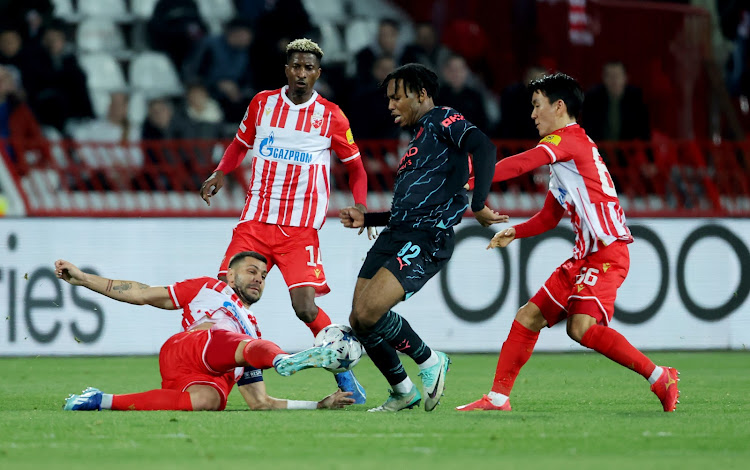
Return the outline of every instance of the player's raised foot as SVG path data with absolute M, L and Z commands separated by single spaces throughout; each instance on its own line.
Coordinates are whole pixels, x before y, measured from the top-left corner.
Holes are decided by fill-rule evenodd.
M 482 395 L 484 396 L 480 399 L 468 404 L 456 407 L 456 410 L 461 411 L 487 410 L 506 411 L 511 411 L 511 407 L 509 399 L 505 401 L 504 405 L 498 406 L 494 405 L 491 400 L 487 395 Z
M 317 367 L 326 367 L 332 364 L 336 359 L 336 351 L 329 348 L 321 347 L 313 347 L 294 354 L 284 356 L 274 362 L 274 367 L 279 374 L 283 376 L 289 376 L 301 370 Z
M 342 373 L 335 374 L 336 381 L 340 389 L 345 392 L 352 392 L 351 398 L 355 399 L 354 404 L 364 404 L 366 401 L 366 394 L 365 390 L 355 377 L 352 371 L 340 372 Z
M 396 412 L 405 409 L 411 409 L 415 407 L 418 407 L 421 401 L 421 396 L 417 387 L 414 385 L 409 393 L 399 393 L 389 389 L 389 398 L 381 405 L 377 407 L 369 409 L 368 412 Z
M 678 403 L 679 393 L 678 385 L 679 377 L 679 371 L 675 368 L 660 366 L 663 370 L 662 374 L 656 382 L 651 385 L 651 391 L 657 395 L 661 402 L 665 412 L 671 412 L 675 410 Z
M 446 354 L 441 352 L 436 352 L 439 359 L 438 363 L 433 366 L 423 370 L 419 374 L 423 383 L 424 397 L 425 401 L 424 406 L 425 411 L 432 411 L 438 404 L 440 399 L 443 394 L 445 385 L 445 377 L 449 369 L 450 360 Z
M 63 409 L 71 411 L 97 411 L 101 410 L 102 392 L 96 388 L 88 387 L 80 395 L 72 394 L 66 399 Z

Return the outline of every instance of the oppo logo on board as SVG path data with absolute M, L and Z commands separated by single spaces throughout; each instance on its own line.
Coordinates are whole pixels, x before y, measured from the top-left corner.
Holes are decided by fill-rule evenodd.
M 690 232 L 680 246 L 676 261 L 676 272 L 675 279 L 678 296 L 686 310 L 696 318 L 706 321 L 718 321 L 730 315 L 746 301 L 750 292 L 750 252 L 741 239 L 725 227 L 718 225 L 704 225 Z M 495 296 L 486 307 L 478 308 L 467 307 L 460 303 L 460 297 L 454 296 L 450 289 L 449 277 L 450 263 L 440 272 L 441 290 L 445 301 L 455 315 L 468 322 L 482 322 L 494 316 L 504 305 L 506 301 L 514 303 L 514 307 L 519 307 L 529 300 L 540 286 L 529 286 L 527 280 L 529 268 L 528 261 L 536 248 L 545 241 L 556 238 L 571 242 L 573 238 L 570 230 L 558 227 L 541 235 L 515 241 L 519 246 L 518 286 L 519 298 L 514 300 L 507 299 L 511 281 L 511 260 L 507 250 L 492 250 L 500 259 L 504 275 L 497 291 L 487 293 Z M 687 287 L 686 261 L 698 241 L 713 238 L 724 241 L 732 250 L 740 265 L 739 284 L 732 289 L 733 294 L 723 304 L 713 307 L 703 307 L 694 299 L 700 292 L 690 292 Z M 631 324 L 645 323 L 660 311 L 663 306 L 670 283 L 670 263 L 664 243 L 656 233 L 644 225 L 630 225 L 631 233 L 639 242 L 651 245 L 658 258 L 654 264 L 660 273 L 657 293 L 651 303 L 638 310 L 627 310 L 615 304 L 615 318 L 622 323 Z M 479 226 L 469 226 L 456 231 L 455 246 L 471 238 L 479 238 L 486 242 L 496 233 L 492 229 Z

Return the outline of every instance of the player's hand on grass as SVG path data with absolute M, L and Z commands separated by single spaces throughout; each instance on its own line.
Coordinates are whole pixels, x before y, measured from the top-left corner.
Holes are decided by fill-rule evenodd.
M 337 391 L 318 402 L 318 409 L 322 408 L 335 409 L 342 408 L 354 404 L 355 399 L 351 398 L 352 392 L 344 392 L 339 389 Z
M 55 262 L 55 273 L 58 278 L 73 285 L 82 285 L 85 280 L 86 274 L 73 264 L 65 260 L 60 259 Z
M 347 207 L 340 210 L 339 217 L 341 222 L 345 227 L 350 228 L 362 228 L 364 231 L 364 212 L 360 208 L 356 207 Z
M 203 200 L 210 206 L 210 198 L 218 193 L 224 184 L 224 172 L 220 170 L 216 170 L 208 179 L 206 179 L 203 183 L 200 189 L 200 195 Z
M 486 206 L 485 206 L 479 211 L 474 213 L 475 217 L 482 226 L 487 227 L 494 224 L 499 223 L 505 223 L 509 221 L 509 215 L 502 215 Z
M 486 249 L 496 248 L 506 247 L 509 243 L 515 239 L 516 231 L 515 227 L 511 227 L 500 231 L 496 233 L 491 240 Z

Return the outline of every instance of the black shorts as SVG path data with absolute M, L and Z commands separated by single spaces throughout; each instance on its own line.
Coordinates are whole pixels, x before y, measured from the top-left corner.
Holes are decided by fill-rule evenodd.
M 429 279 L 433 277 L 450 259 L 454 250 L 454 229 L 424 231 L 411 229 L 395 230 L 389 227 L 380 234 L 369 251 L 361 269 L 358 278 L 371 279 L 381 267 L 388 269 L 398 280 L 405 292 L 405 299 L 419 291 Z

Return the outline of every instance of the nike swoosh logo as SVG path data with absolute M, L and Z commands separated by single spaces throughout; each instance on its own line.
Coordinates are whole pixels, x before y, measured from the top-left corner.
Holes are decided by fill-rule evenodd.
M 437 395 L 437 389 L 440 381 L 444 373 L 445 369 L 441 368 L 441 370 L 437 380 L 436 383 L 435 389 L 431 392 L 428 393 L 429 398 L 434 399 Z

